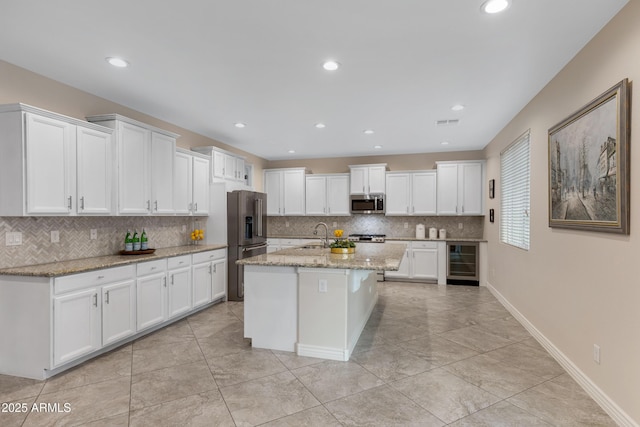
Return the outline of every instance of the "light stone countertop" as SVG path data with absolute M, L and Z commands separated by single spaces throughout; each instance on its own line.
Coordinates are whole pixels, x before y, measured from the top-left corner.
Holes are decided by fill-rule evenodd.
M 158 249 L 153 254 L 137 255 L 112 255 L 63 261 L 50 263 L 8 268 L 0 269 L 0 275 L 25 276 L 50 277 L 55 277 L 95 270 L 166 258 L 219 249 L 226 248 L 228 245 L 188 245 Z
M 485 242 L 488 240 L 481 238 L 463 238 L 447 237 L 447 239 L 431 239 L 427 238 L 423 239 L 418 239 L 414 237 L 400 237 L 386 236 L 385 239 L 387 241 L 432 241 L 439 242 L 437 241 L 454 242 Z M 292 236 L 274 235 L 270 235 L 267 239 L 311 239 L 322 240 L 322 236 Z M 334 239 L 331 235 L 330 240 Z
M 271 266 L 282 266 L 316 268 L 344 269 L 385 271 L 398 271 L 407 246 L 403 244 L 381 243 L 357 243 L 355 254 L 332 254 L 329 248 L 318 248 L 306 249 L 301 247 L 291 248 L 252 257 L 237 261 L 237 264 L 244 265 Z

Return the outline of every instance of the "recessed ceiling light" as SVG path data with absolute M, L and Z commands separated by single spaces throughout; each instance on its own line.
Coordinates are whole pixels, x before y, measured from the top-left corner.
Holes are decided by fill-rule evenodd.
M 374 130 L 370 129 L 367 129 L 362 132 L 365 134 L 370 135 L 375 133 Z
M 328 60 L 323 63 L 323 68 L 328 71 L 333 71 L 337 70 L 340 66 L 341 65 L 337 62 L 332 60 Z
M 372 148 L 377 149 L 381 149 L 382 147 L 382 145 L 376 145 Z
M 481 11 L 488 14 L 493 14 L 501 12 L 507 9 L 510 5 L 510 0 L 488 0 L 483 3 L 481 7 Z
M 453 106 L 452 105 L 451 110 L 456 111 L 460 111 L 464 109 L 465 107 L 465 106 L 461 104 L 457 104 Z
M 121 58 L 113 57 L 108 57 L 107 56 L 106 61 L 113 66 L 120 68 L 125 68 L 129 66 L 129 63 L 125 60 Z
M 288 150 L 289 155 L 290 154 L 294 154 L 295 152 L 295 150 Z
M 240 128 L 245 128 L 246 126 L 246 124 L 241 122 L 238 122 L 234 124 L 235 127 Z
M 315 126 L 316 128 L 321 129 L 325 128 L 327 126 L 323 123 L 316 123 Z
M 443 141 L 442 140 L 441 145 L 449 145 L 449 142 L 447 141 Z

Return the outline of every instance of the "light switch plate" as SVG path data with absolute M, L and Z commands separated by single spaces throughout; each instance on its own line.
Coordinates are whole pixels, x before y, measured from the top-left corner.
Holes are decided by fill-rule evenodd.
M 58 230 L 54 230 L 50 232 L 51 236 L 51 243 L 59 243 L 60 239 L 59 232 Z

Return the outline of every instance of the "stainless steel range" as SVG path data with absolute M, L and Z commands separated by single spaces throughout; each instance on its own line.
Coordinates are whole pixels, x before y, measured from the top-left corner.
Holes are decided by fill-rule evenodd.
M 369 243 L 384 243 L 386 238 L 386 234 L 351 234 L 347 237 L 352 241 L 356 242 Z M 377 271 L 377 281 L 380 282 L 384 281 L 384 271 Z
M 387 235 L 381 234 L 349 234 L 349 240 L 356 242 L 379 243 L 384 243 Z

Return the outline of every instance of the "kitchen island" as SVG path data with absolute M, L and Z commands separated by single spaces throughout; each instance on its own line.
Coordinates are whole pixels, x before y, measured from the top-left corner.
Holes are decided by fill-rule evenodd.
M 301 356 L 347 361 L 378 299 L 376 271 L 397 271 L 406 249 L 404 244 L 359 243 L 354 254 L 332 254 L 328 248 L 305 246 L 278 251 L 238 261 L 244 268 L 244 337 L 251 338 L 253 347 L 294 352 Z

